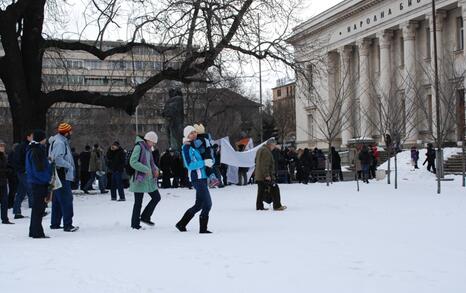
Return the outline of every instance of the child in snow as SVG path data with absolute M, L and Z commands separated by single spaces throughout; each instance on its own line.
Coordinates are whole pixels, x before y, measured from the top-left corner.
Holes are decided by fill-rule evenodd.
M 214 152 L 212 138 L 210 134 L 205 132 L 205 127 L 201 124 L 194 124 L 194 127 L 197 133 L 197 137 L 192 143 L 193 147 L 197 149 L 201 156 L 203 160 L 210 159 L 215 163 L 215 154 Z M 215 187 L 220 185 L 220 180 L 216 176 L 213 169 L 209 167 L 206 167 L 206 171 L 209 181 L 210 187 Z
M 415 169 L 419 169 L 418 166 L 419 152 L 416 147 L 417 146 L 413 146 L 411 149 L 411 163 L 413 167 L 413 172 L 414 170 Z

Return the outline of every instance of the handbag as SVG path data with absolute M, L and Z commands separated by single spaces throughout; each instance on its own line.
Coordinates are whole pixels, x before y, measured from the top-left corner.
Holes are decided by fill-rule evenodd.
M 52 190 L 56 190 L 62 188 L 63 186 L 58 173 L 57 168 L 54 168 L 54 172 L 53 173 L 51 182 Z

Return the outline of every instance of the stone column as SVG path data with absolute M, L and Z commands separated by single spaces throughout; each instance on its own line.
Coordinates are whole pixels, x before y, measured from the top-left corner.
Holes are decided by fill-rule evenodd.
M 416 31 L 418 24 L 415 22 L 406 22 L 402 27 L 404 46 L 404 80 L 403 85 L 405 88 L 405 104 L 406 126 L 406 144 L 412 145 L 417 144 L 419 130 L 418 119 L 418 110 L 416 104 L 416 89 L 417 83 L 416 64 L 417 60 L 415 43 Z
M 446 11 L 437 11 L 436 20 L 436 35 L 437 39 L 438 71 L 440 87 L 441 89 L 441 85 L 448 81 L 448 79 L 445 75 L 445 69 L 443 60 L 444 58 L 443 33 L 444 21 L 447 15 Z M 432 82 L 431 92 L 432 98 L 432 130 L 436 136 L 437 117 L 436 112 L 437 105 L 436 104 L 436 96 L 434 80 L 434 65 L 435 57 L 434 52 L 433 19 L 432 15 L 429 15 L 429 20 L 431 35 L 431 54 Z M 442 112 L 442 106 L 440 102 L 440 112 Z M 440 124 L 443 125 L 442 120 L 440 117 Z
M 372 129 L 371 120 L 373 116 L 372 105 L 370 97 L 371 89 L 370 78 L 369 55 L 369 51 L 373 40 L 368 39 L 358 40 L 357 44 L 359 52 L 359 69 L 360 73 L 359 80 L 360 108 L 360 135 L 363 137 L 371 138 L 373 134 Z
M 391 82 L 393 82 L 392 78 L 391 53 L 391 47 L 393 35 L 393 31 L 387 30 L 376 34 L 379 40 L 380 54 L 380 65 L 379 88 L 379 93 L 383 109 L 388 109 L 388 99 L 390 98 Z M 384 137 L 385 133 L 380 133 L 381 136 Z
M 351 58 L 353 51 L 352 46 L 345 46 L 339 49 L 340 61 L 340 81 L 337 88 L 338 96 L 335 98 L 342 102 L 342 117 L 341 115 L 342 123 L 341 135 L 342 137 L 342 146 L 346 147 L 348 143 L 348 140 L 352 138 L 352 119 L 351 110 L 353 82 L 353 78 L 351 70 Z

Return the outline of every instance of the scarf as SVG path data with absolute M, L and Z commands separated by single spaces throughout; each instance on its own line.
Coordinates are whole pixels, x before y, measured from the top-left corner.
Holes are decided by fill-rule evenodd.
M 150 160 L 150 164 L 152 173 L 153 173 L 153 177 L 156 178 L 155 174 L 158 169 L 151 154 L 149 158 L 146 157 L 147 151 L 151 152 L 151 151 L 148 145 L 144 142 L 139 142 L 141 143 L 138 143 L 141 149 L 140 157 L 139 158 L 139 162 L 144 165 L 148 165 L 147 164 L 148 159 Z M 137 182 L 142 182 L 144 181 L 147 174 L 137 171 L 136 172 L 135 177 Z

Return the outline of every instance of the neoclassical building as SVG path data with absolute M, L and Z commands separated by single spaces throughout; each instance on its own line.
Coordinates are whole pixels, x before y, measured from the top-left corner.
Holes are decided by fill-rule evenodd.
M 297 73 L 296 126 L 297 144 L 301 147 L 323 146 L 326 142 L 321 130 L 322 117 L 317 108 L 318 104 L 312 102 L 314 90 L 325 103 L 341 99 L 348 122 L 341 126 L 336 142 L 344 148 L 350 139 L 363 137 L 380 140 L 383 133 L 376 121 L 382 119 L 380 114 L 390 108 L 393 118 L 400 120 L 404 133 L 403 141 L 405 145 L 421 144 L 432 141 L 432 134 L 436 127 L 435 94 L 433 79 L 434 52 L 433 39 L 433 24 L 431 0 L 345 0 L 337 5 L 295 27 L 288 41 L 295 47 L 295 58 L 298 63 L 310 62 L 309 71 L 315 70 L 304 78 Z M 437 45 L 440 77 L 442 85 L 441 115 L 448 141 L 453 143 L 464 138 L 465 132 L 464 81 L 465 63 L 464 36 L 463 24 L 466 17 L 466 0 L 438 0 L 436 17 Z M 312 65 L 320 62 L 324 66 L 318 66 Z M 395 106 L 387 106 L 396 100 Z

